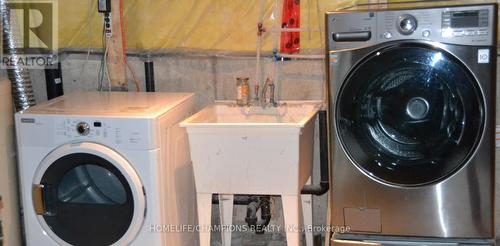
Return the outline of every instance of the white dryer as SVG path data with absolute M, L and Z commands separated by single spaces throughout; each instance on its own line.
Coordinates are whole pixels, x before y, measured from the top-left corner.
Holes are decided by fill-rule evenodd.
M 196 221 L 195 192 L 186 131 L 178 126 L 178 122 L 192 114 L 194 109 L 194 96 L 189 93 L 173 93 L 79 92 L 60 97 L 16 114 L 16 127 L 19 156 L 19 170 L 27 245 L 194 245 L 195 235 L 187 233 L 166 232 L 158 229 L 167 226 L 194 225 Z

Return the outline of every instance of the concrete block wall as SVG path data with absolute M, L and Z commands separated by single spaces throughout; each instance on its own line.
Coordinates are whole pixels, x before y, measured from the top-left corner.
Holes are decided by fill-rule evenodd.
M 189 56 L 171 56 L 154 57 L 155 81 L 156 92 L 192 92 L 196 93 L 197 108 L 200 109 L 216 100 L 234 100 L 236 95 L 236 77 L 249 77 L 252 89 L 255 76 L 255 57 L 239 57 Z M 278 62 L 276 70 L 271 58 L 263 58 L 261 63 L 262 67 L 261 78 L 273 77 L 273 72 L 277 70 L 277 81 L 276 88 L 277 98 L 281 100 L 324 100 L 324 64 L 322 60 L 315 60 Z M 65 94 L 75 90 L 92 91 L 97 89 L 97 73 L 99 66 L 99 60 L 92 56 L 87 61 L 85 55 L 68 55 L 63 58 L 62 63 L 64 86 Z M 46 100 L 45 76 L 42 70 L 32 70 L 30 72 L 36 94 L 37 102 L 42 102 Z M 144 82 L 144 64 L 142 59 L 133 57 L 129 59 L 130 64 L 142 82 Z M 133 82 L 129 76 L 129 89 L 134 90 Z M 140 88 L 145 88 L 143 83 Z
M 230 100 L 235 98 L 235 78 L 242 76 L 249 77 L 252 84 L 255 76 L 255 61 L 254 57 L 186 55 L 179 56 L 173 55 L 154 57 L 156 86 L 157 91 L 180 92 L 196 92 L 197 109 L 201 109 L 215 100 Z M 324 100 L 325 69 L 323 60 L 306 60 L 304 61 L 289 61 L 277 63 L 277 93 L 278 99 L 289 100 Z M 98 57 L 91 56 L 87 62 L 85 55 L 69 55 L 63 58 L 62 64 L 65 93 L 78 90 L 93 91 L 97 86 Z M 45 80 L 43 70 L 32 70 L 31 76 L 35 90 L 37 101 L 41 102 L 46 100 Z M 326 224 L 326 211 L 327 207 L 326 196 L 314 198 L 314 219 L 316 225 Z M 500 235 L 500 190 L 500 178 L 497 177 L 496 185 L 497 189 L 496 196 L 496 233 Z M 262 62 L 262 68 L 261 79 L 271 75 L 276 71 L 272 59 L 264 58 Z M 139 58 L 130 58 L 130 62 L 142 82 L 144 80 L 144 68 L 143 61 Z M 235 206 L 235 223 L 244 223 L 245 206 Z M 276 224 L 284 223 L 280 208 L 279 200 L 277 200 L 276 212 L 271 223 Z M 314 169 L 314 178 L 317 182 L 319 176 L 319 167 L 318 158 L 315 158 Z M 496 158 L 496 176 L 500 177 L 500 159 Z M 500 125 L 500 105 L 497 99 L 497 110 L 496 121 Z M 500 155 L 500 150 L 496 148 L 496 156 Z M 500 96 L 500 90 L 497 89 L 497 98 Z M 214 207 L 214 218 L 218 215 Z M 131 80 L 129 88 L 134 88 Z M 315 155 L 318 157 L 318 150 Z

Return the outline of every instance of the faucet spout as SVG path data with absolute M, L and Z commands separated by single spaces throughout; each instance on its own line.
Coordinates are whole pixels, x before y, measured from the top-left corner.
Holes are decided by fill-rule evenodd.
M 274 84 L 270 84 L 269 86 L 270 94 L 269 99 L 269 103 L 271 104 L 275 107 L 276 107 L 275 96 L 275 86 Z
M 272 105 L 274 107 L 278 106 L 277 105 L 275 98 L 275 86 L 272 80 L 268 78 L 267 78 L 262 90 L 260 101 L 261 107 L 265 108 L 268 104 Z M 267 93 L 269 92 L 269 102 L 267 102 Z

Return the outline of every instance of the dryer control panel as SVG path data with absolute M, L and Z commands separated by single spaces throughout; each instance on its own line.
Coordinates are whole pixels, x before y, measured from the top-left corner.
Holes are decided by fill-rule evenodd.
M 352 48 L 371 45 L 396 40 L 423 40 L 451 44 L 481 46 L 490 46 L 496 44 L 496 19 L 495 21 L 496 5 L 478 5 L 476 6 L 464 6 L 418 9 L 392 10 L 346 12 L 333 12 L 327 14 L 327 29 L 329 41 L 329 49 L 334 50 Z
M 35 116 L 29 115 L 19 115 L 19 127 L 23 128 L 20 138 L 24 146 L 57 146 L 68 143 L 77 142 L 93 142 L 103 144 L 110 147 L 118 147 L 121 149 L 134 149 L 141 150 L 158 148 L 157 137 L 151 133 L 155 132 L 155 126 L 154 121 L 138 118 L 107 118 L 103 117 L 97 118 L 83 116 L 81 117 L 52 117 L 45 115 L 39 115 Z

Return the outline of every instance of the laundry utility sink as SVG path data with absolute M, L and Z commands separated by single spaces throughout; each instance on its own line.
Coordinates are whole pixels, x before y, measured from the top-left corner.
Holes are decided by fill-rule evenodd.
M 265 107 L 257 106 L 242 107 L 237 105 L 230 101 L 215 101 L 217 102 L 207 107 L 180 124 L 189 128 L 194 127 L 203 127 L 218 128 L 230 126 L 245 127 L 304 127 L 307 122 L 314 117 L 321 105 L 321 101 L 292 101 L 280 102 L 277 107 L 269 106 Z
M 212 194 L 216 193 L 220 195 L 221 209 L 222 222 L 226 224 L 231 224 L 233 194 L 281 195 L 282 199 L 285 217 L 285 224 L 299 226 L 299 212 L 301 200 L 301 190 L 311 176 L 313 158 L 315 117 L 322 105 L 322 101 L 288 101 L 280 102 L 277 107 L 270 106 L 264 108 L 260 106 L 240 107 L 233 102 L 226 102 L 213 103 L 182 122 L 181 126 L 187 128 L 196 184 L 200 224 L 210 224 L 210 210 Z M 298 245 L 300 230 L 287 232 L 287 237 L 290 245 Z M 200 233 L 201 245 L 209 245 L 209 233 Z M 227 246 L 230 241 L 230 236 L 225 235 L 223 240 Z M 230 210 L 222 211 L 223 206 L 231 206 Z M 306 204 L 304 209 L 311 209 Z
M 314 118 L 321 106 L 321 101 L 282 101 L 278 107 L 269 107 L 263 108 L 259 106 L 243 107 L 236 106 L 233 102 L 217 102 L 205 108 L 181 123 L 188 131 L 191 155 L 195 171 L 195 178 L 198 192 L 257 194 L 274 193 L 283 193 L 285 189 L 289 193 L 298 193 L 310 175 L 313 155 Z

